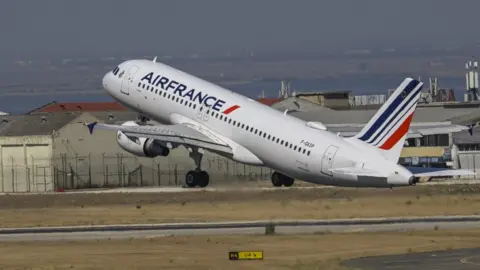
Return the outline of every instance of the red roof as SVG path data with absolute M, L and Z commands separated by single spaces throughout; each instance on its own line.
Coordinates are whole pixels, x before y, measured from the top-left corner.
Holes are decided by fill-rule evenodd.
M 278 98 L 259 98 L 261 99 L 257 99 L 257 101 L 265 105 L 266 105 L 270 106 L 280 101 L 280 99 Z
M 71 102 L 59 103 L 53 102 L 33 111 L 32 113 L 44 113 L 55 112 L 78 111 L 95 112 L 100 111 L 127 111 L 127 109 L 118 102 Z

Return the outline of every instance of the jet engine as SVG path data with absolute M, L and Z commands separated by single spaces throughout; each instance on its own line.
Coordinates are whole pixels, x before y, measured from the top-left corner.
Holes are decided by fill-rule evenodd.
M 140 157 L 146 157 L 153 158 L 157 156 L 168 156 L 170 149 L 163 143 L 157 140 L 151 139 L 152 138 L 133 137 L 125 135 L 123 132 L 117 131 L 117 142 L 121 148 L 130 153 Z M 122 126 L 139 126 L 135 121 L 129 121 L 122 124 Z

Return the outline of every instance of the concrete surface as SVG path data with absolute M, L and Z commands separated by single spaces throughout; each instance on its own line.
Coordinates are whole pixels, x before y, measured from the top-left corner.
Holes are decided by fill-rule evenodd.
M 250 222 L 181 223 L 165 224 L 127 225 L 111 225 L 56 227 L 24 228 L 18 228 L 0 229 L 0 241 L 24 241 L 57 240 L 104 239 L 113 238 L 143 238 L 173 235 L 219 235 L 232 234 L 241 235 L 264 234 L 266 225 L 271 223 L 267 221 L 253 221 Z M 300 234 L 323 233 L 354 232 L 372 232 L 426 230 L 443 229 L 463 229 L 480 228 L 480 217 L 476 216 L 470 217 L 431 217 L 427 218 L 363 219 L 325 220 L 271 221 L 275 224 L 275 232 L 279 234 Z
M 285 190 L 290 189 L 310 189 L 333 188 L 337 188 L 334 186 L 319 185 L 311 186 L 276 187 L 243 186 L 235 185 L 230 186 L 226 185 L 224 186 L 215 186 L 204 188 L 185 188 L 176 186 L 164 187 L 152 187 L 110 188 L 111 189 L 104 188 L 67 190 L 63 192 L 37 192 L 15 193 L 0 193 L 0 195 L 36 195 L 40 194 L 44 195 L 53 194 L 68 194 L 89 193 L 93 194 L 104 193 L 169 193 L 190 192 L 205 191 L 214 192 L 237 191 L 265 191 L 283 189 Z M 462 180 L 440 179 L 435 179 L 437 180 L 419 184 L 427 186 L 434 185 L 459 185 L 480 184 L 480 180 L 474 179 L 469 180 L 467 179 Z M 408 187 L 413 189 L 416 187 L 414 186 Z
M 433 270 L 476 270 L 480 269 L 480 248 L 472 248 L 470 249 L 465 249 L 438 251 L 430 252 L 412 253 L 397 255 L 381 256 L 367 257 L 348 260 L 344 262 L 344 265 L 348 267 L 372 270 L 408 270 L 412 269 Z

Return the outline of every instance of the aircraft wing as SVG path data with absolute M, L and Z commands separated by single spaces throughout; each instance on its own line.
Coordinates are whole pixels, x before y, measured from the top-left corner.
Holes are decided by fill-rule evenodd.
M 169 142 L 179 144 L 186 146 L 193 146 L 216 152 L 221 152 L 229 154 L 232 154 L 232 150 L 229 145 L 213 136 L 208 136 L 201 132 L 182 124 L 170 125 L 155 125 L 151 126 L 147 125 L 141 126 L 127 126 L 108 124 L 94 122 L 86 125 L 92 135 L 94 129 L 110 130 L 123 132 L 126 136 L 150 138 L 165 142 Z
M 464 130 L 468 130 L 471 128 L 469 126 L 453 124 L 449 122 L 443 122 L 439 123 L 412 123 L 407 134 L 407 138 L 417 138 L 421 137 L 425 135 L 438 134 L 442 134 L 459 132 Z M 355 135 L 362 130 L 364 124 L 326 124 L 327 130 L 328 130 L 334 133 L 339 133 L 339 136 L 350 137 Z

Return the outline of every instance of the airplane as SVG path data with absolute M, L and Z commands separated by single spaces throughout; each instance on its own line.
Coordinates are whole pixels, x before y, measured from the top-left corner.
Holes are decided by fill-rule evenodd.
M 85 123 L 91 135 L 95 129 L 113 130 L 117 132 L 117 141 L 120 147 L 136 156 L 153 158 L 168 156 L 171 150 L 181 146 L 186 147 L 196 167 L 185 174 L 185 184 L 189 187 L 206 187 L 209 183 L 209 174 L 201 168 L 203 154 L 208 151 L 244 164 L 271 167 L 274 171 L 270 179 L 274 187 L 293 186 L 295 179 L 317 184 L 346 187 L 366 187 L 387 188 L 416 185 L 420 177 L 466 175 L 474 174 L 468 170 L 448 170 L 414 173 L 397 163 L 419 99 L 423 83 L 411 78 L 406 78 L 366 125 L 355 136 L 343 137 L 329 131 L 321 123 L 307 122 L 180 70 L 155 60 L 135 59 L 124 61 L 103 76 L 102 84 L 106 92 L 116 100 L 131 110 L 138 112 L 140 121 L 128 121 L 122 124 Z M 149 120 L 157 121 L 156 125 L 147 124 Z

